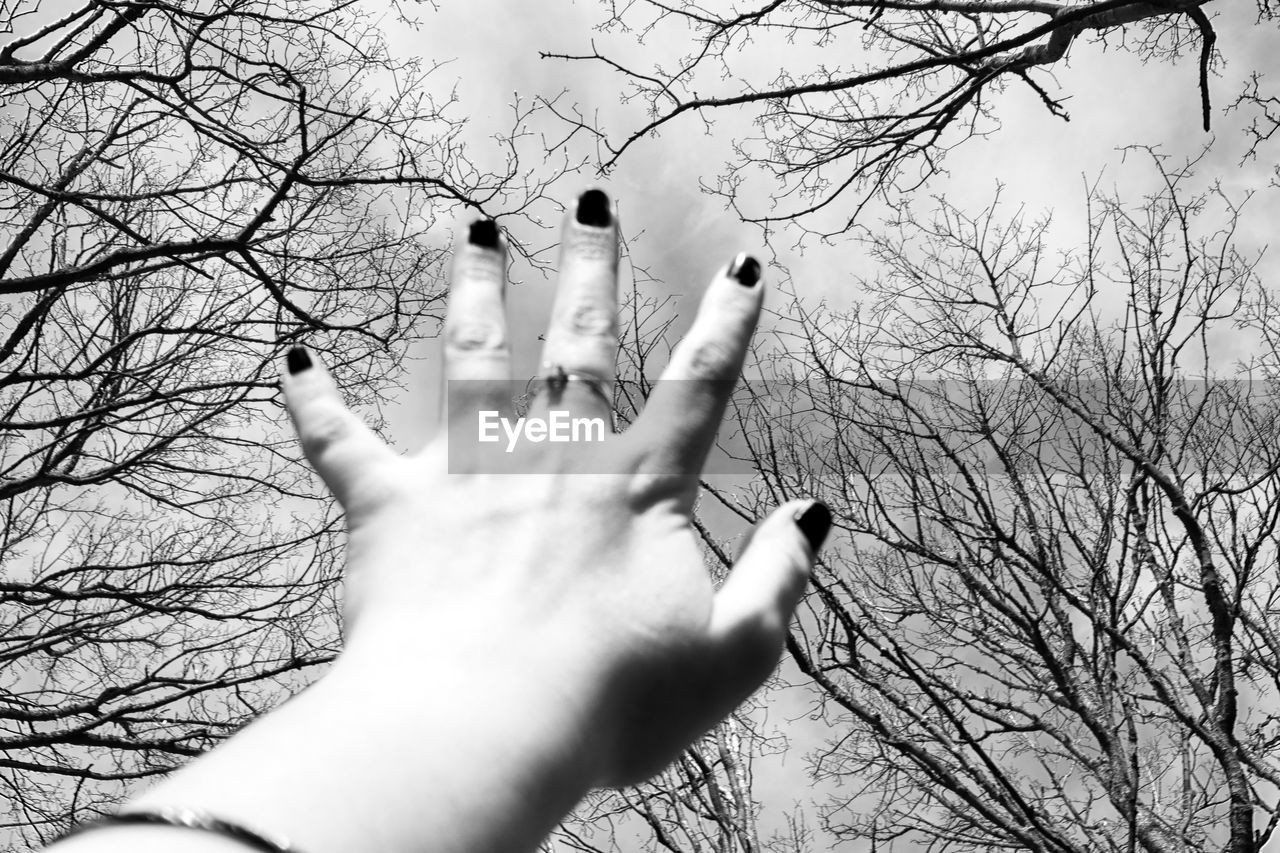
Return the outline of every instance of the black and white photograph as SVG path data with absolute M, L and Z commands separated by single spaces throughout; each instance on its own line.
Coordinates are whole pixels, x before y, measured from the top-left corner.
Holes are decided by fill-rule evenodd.
M 1280 245 L 1280 1 L 1248 0 L 0 0 L 0 853 L 1243 853 L 1280 853 Z

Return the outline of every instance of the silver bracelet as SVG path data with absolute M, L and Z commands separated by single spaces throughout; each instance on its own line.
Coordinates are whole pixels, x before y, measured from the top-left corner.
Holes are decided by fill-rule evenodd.
M 287 838 L 269 835 L 197 810 L 169 807 L 149 810 L 130 811 L 101 817 L 81 824 L 73 828 L 59 838 L 61 840 L 92 829 L 125 825 L 160 825 L 213 832 L 233 839 L 263 853 L 301 853 Z

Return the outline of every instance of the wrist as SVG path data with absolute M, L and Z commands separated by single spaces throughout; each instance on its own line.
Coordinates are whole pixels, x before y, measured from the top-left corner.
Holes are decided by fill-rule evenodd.
M 377 664 L 344 655 L 318 684 L 138 799 L 136 806 L 189 806 L 291 838 L 303 853 L 325 853 L 355 849 L 463 851 L 530 851 L 587 791 L 594 777 L 593 756 L 547 699 L 548 687 L 516 672 L 456 667 L 450 661 L 428 672 L 405 673 L 416 661 L 399 666 L 383 657 Z

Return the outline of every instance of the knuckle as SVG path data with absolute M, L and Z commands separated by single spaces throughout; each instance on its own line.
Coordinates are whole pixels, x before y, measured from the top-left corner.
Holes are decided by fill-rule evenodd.
M 455 285 L 455 290 L 463 288 L 473 292 L 490 293 L 500 289 L 505 284 L 505 274 L 503 268 L 495 264 L 481 263 L 472 263 L 459 267 L 454 273 Z
M 382 507 L 404 503 L 408 494 L 400 485 L 392 471 L 371 467 L 366 467 L 357 470 L 356 474 L 341 492 L 339 496 L 345 510 L 357 520 L 362 519 Z
M 565 324 L 572 333 L 579 335 L 595 337 L 612 336 L 616 334 L 616 317 L 614 311 L 598 305 L 584 303 L 575 306 L 568 312 L 565 318 Z
M 662 470 L 670 466 L 665 465 L 660 469 L 654 469 L 653 460 L 647 460 L 648 464 L 629 478 L 626 485 L 625 502 L 638 511 L 663 503 L 681 506 L 687 501 L 689 489 L 688 478 L 679 476 L 670 470 Z
M 505 344 L 505 336 L 502 328 L 493 323 L 475 322 L 463 322 L 449 326 L 448 334 L 448 344 L 455 349 L 469 352 L 501 349 Z
M 461 256 L 455 269 L 455 277 L 470 283 L 500 284 L 504 281 L 505 270 L 502 262 L 490 256 L 487 252 L 480 250 L 475 250 Z
M 299 436 L 303 451 L 309 458 L 318 458 L 349 436 L 352 431 L 349 417 L 346 413 L 334 410 L 327 410 L 312 415 L 306 422 Z
M 722 342 L 714 340 L 707 340 L 696 343 L 692 348 L 689 357 L 689 369 L 694 378 L 717 379 L 728 378 L 736 373 L 736 354 Z

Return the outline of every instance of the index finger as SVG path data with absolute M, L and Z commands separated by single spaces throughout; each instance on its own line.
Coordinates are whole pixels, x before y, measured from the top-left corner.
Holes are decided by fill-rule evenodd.
M 712 445 L 743 364 L 762 306 L 761 266 L 757 260 L 743 252 L 713 280 L 702 300 L 696 318 L 685 338 L 675 348 L 671 360 L 632 429 L 645 444 L 646 468 L 656 473 L 690 476 L 699 474 Z

